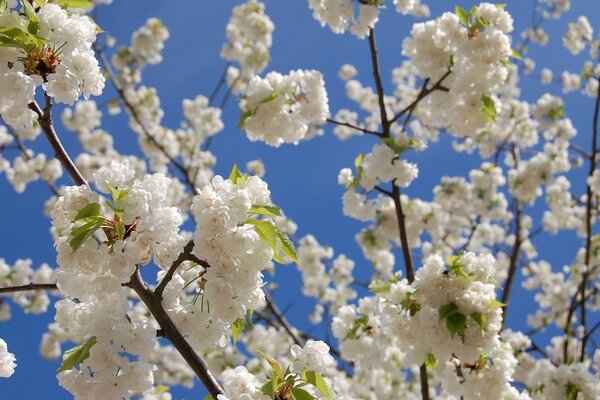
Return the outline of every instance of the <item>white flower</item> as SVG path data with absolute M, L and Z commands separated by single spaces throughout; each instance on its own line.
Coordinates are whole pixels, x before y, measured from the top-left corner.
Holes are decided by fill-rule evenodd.
M 292 371 L 299 373 L 305 370 L 318 372 L 319 373 L 324 373 L 327 369 L 335 364 L 333 357 L 329 353 L 330 348 L 327 344 L 321 341 L 308 340 L 303 348 L 296 344 L 291 347 L 291 353 L 294 358 L 292 366 Z
M 8 378 L 13 374 L 16 366 L 14 354 L 8 352 L 7 344 L 4 340 L 0 338 L 0 377 Z

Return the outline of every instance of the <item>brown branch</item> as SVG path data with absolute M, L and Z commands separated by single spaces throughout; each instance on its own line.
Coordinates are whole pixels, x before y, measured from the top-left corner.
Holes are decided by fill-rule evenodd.
M 283 327 L 288 334 L 297 345 L 302 346 L 305 344 L 301 339 L 293 330 L 290 323 L 279 309 L 274 301 L 270 295 L 265 291 L 265 298 L 268 308 L 282 327 Z
M 580 293 L 581 297 L 579 304 L 581 316 L 581 324 L 584 330 L 584 338 L 587 338 L 587 329 L 586 325 L 587 321 L 585 300 L 587 281 L 589 274 L 588 268 L 591 257 L 592 221 L 592 205 L 593 197 L 590 183 L 586 183 L 586 208 L 585 223 L 586 231 L 585 244 L 584 265 L 586 269 L 582 274 L 582 281 L 573 297 L 567 316 L 564 331 L 568 335 L 571 331 L 570 327 L 573 316 L 576 310 L 575 304 Z M 598 124 L 600 112 L 600 81 L 599 83 L 595 103 L 592 132 L 592 152 L 590 156 L 590 167 L 588 177 L 592 176 L 596 168 L 596 164 L 598 140 Z M 580 361 L 584 362 L 586 351 L 587 340 L 582 343 L 580 357 Z M 564 360 L 568 360 L 568 340 L 566 340 L 563 349 L 563 356 Z
M 184 261 L 188 260 L 194 246 L 194 242 L 192 238 L 185 246 L 182 252 L 178 257 L 172 264 L 159 284 L 154 291 L 154 294 L 160 298 L 162 298 L 162 295 L 166 287 L 171 280 L 174 274 L 178 268 Z
M 195 373 L 202 382 L 213 398 L 216 399 L 219 394 L 224 394 L 223 390 L 206 365 L 183 336 L 165 310 L 161 302 L 161 297 L 152 292 L 144 283 L 138 268 L 127 285 L 136 292 L 142 301 L 148 308 L 160 326 L 161 335 L 171 342 Z
M 589 267 L 591 256 L 592 222 L 592 206 L 593 196 L 590 184 L 587 182 L 586 215 L 586 236 L 585 259 L 585 269 L 582 276 L 580 312 L 581 316 L 581 324 L 584 330 L 584 337 L 586 340 L 582 342 L 580 358 L 580 362 L 583 362 L 585 358 L 587 341 L 587 329 L 585 291 L 587 286 L 587 282 L 590 272 Z M 598 79 L 598 83 L 592 127 L 593 134 L 592 141 L 590 163 L 590 168 L 588 176 L 590 179 L 596 168 L 598 132 L 598 124 L 600 113 L 600 79 Z
M 389 136 L 389 124 L 386 110 L 385 105 L 385 101 L 384 92 L 379 65 L 378 52 L 375 39 L 375 33 L 373 28 L 370 28 L 369 33 L 369 42 L 373 73 L 377 91 L 380 114 L 381 123 L 384 131 L 383 136 L 385 137 Z
M 383 135 L 379 132 L 374 131 L 370 130 L 345 122 L 338 121 L 330 118 L 327 118 L 327 122 L 337 125 L 348 127 L 364 133 L 374 135 L 380 137 Z
M 374 30 L 372 27 L 369 32 L 369 41 L 373 72 L 374 77 L 377 90 L 381 121 L 383 130 L 382 137 L 385 138 L 390 137 L 390 129 L 392 121 L 388 121 L 388 118 L 384 100 L 385 96 L 380 74 L 378 55 Z M 406 231 L 405 217 L 402 208 L 400 196 L 400 190 L 394 180 L 392 191 L 392 197 L 395 205 L 400 237 L 405 264 L 407 278 L 410 284 L 414 281 L 414 272 L 410 250 L 408 243 Z M 425 364 L 420 365 L 420 383 L 422 400 L 430 400 L 427 368 Z
M 406 275 L 408 282 L 411 283 L 414 281 L 414 270 L 410 248 L 408 242 L 406 226 L 405 217 L 402 207 L 401 200 L 400 189 L 394 182 L 392 196 L 395 206 L 399 233 L 405 265 Z
M 503 308 L 502 329 L 505 326 L 508 313 L 508 308 L 516 271 L 517 269 L 521 246 L 523 242 L 521 235 L 521 227 L 523 210 L 519 200 L 515 200 L 516 215 L 515 218 L 515 242 L 510 257 L 507 280 L 506 281 L 503 289 L 501 301 L 504 305 Z
M 20 292 L 29 291 L 54 290 L 57 290 L 57 286 L 58 285 L 54 284 L 28 283 L 30 284 L 16 286 L 0 287 L 0 294 L 16 293 Z
M 60 162 L 72 179 L 77 185 L 87 185 L 87 182 L 69 156 L 59 139 L 54 127 L 51 115 L 51 98 L 45 93 L 45 98 L 46 102 L 44 110 L 43 112 L 35 100 L 27 106 L 38 115 L 38 122 L 54 151 L 56 159 Z
M 445 91 L 449 91 L 442 84 L 445 79 L 451 74 L 451 70 L 448 70 L 431 88 L 427 89 L 427 85 L 429 82 L 429 77 L 425 80 L 421 89 L 416 99 L 403 109 L 399 112 L 389 121 L 390 125 L 394 123 L 399 120 L 402 116 L 408 112 L 412 113 L 420 101 L 421 101 L 430 94 L 435 91 L 440 90 Z
M 181 172 L 185 179 L 186 183 L 193 193 L 195 189 L 195 185 L 188 176 L 189 172 L 187 168 L 174 157 L 169 154 L 165 147 L 161 145 L 153 135 L 149 131 L 141 119 L 134 106 L 130 103 L 120 82 L 112 70 L 110 63 L 101 49 L 96 46 L 95 49 L 107 74 L 109 79 L 120 98 L 134 120 L 140 127 L 145 136 L 149 138 L 153 145 L 157 147 L 169 161 L 171 163 Z

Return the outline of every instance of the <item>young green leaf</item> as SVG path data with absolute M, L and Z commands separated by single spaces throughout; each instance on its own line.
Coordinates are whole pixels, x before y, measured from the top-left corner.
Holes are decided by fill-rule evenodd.
M 505 304 L 495 299 L 494 298 L 491 302 L 490 307 L 491 305 L 492 309 L 497 309 L 505 306 Z
M 268 216 L 282 216 L 281 211 L 279 207 L 268 205 L 252 205 L 248 213 L 251 214 L 256 214 Z
M 280 380 L 278 376 L 279 375 L 273 374 L 270 380 L 265 383 L 261 388 L 261 392 L 266 395 L 270 398 L 275 398 L 275 395 L 279 386 Z
M 315 371 L 308 371 L 303 374 L 303 380 L 311 384 L 317 388 L 328 400 L 333 400 L 337 398 L 330 389 L 321 374 Z
M 64 9 L 69 8 L 76 8 L 87 9 L 91 7 L 92 7 L 92 3 L 86 0 L 57 0 L 55 3 L 59 5 L 60 7 Z
M 280 230 L 279 228 L 275 227 L 278 238 L 281 243 L 281 250 L 291 259 L 295 262 L 300 265 L 300 261 L 297 257 L 297 254 L 293 242 L 289 238 L 286 233 Z
M 440 322 L 442 320 L 448 319 L 447 318 L 447 317 L 458 312 L 459 308 L 458 307 L 455 303 L 451 303 L 441 306 L 438 312 Z
M 428 353 L 427 356 L 425 363 L 425 365 L 429 368 L 435 368 L 435 367 L 437 364 L 437 360 L 435 356 L 431 353 Z
M 251 110 L 247 110 L 242 113 L 239 120 L 238 125 L 237 125 L 239 129 L 244 129 L 245 127 L 245 123 L 247 119 L 253 117 L 256 113 L 256 109 L 249 109 Z
M 486 320 L 485 315 L 479 312 L 473 312 L 470 316 L 480 328 L 482 335 L 485 333 L 486 324 Z
M 455 7 L 455 14 L 463 25 L 468 27 L 469 25 L 469 13 L 463 8 L 457 5 Z
M 512 52 L 510 56 L 511 57 L 522 61 L 523 59 L 521 55 L 516 49 L 512 49 Z
M 69 246 L 75 251 L 82 246 L 87 239 L 97 230 L 104 224 L 104 220 L 101 216 L 75 229 L 71 233 L 71 239 L 69 242 Z
M 245 328 L 246 324 L 246 319 L 244 316 L 243 318 L 239 318 L 234 321 L 231 326 L 232 335 L 234 346 L 236 345 L 238 339 Z
M 482 110 L 486 115 L 489 123 L 490 122 L 495 122 L 496 118 L 496 109 L 494 99 L 486 95 L 482 95 Z
M 297 387 L 292 387 L 294 388 L 291 388 L 292 395 L 294 396 L 295 400 L 315 400 L 315 397 L 314 397 L 308 392 L 302 389 Z
M 284 376 L 283 370 L 279 362 L 269 356 L 263 352 L 259 350 L 256 350 L 256 353 L 262 356 L 269 364 L 275 373 L 274 375 L 278 377 L 282 380 L 284 380 L 285 374 Z
M 98 203 L 90 203 L 79 211 L 76 215 L 73 221 L 77 221 L 84 220 L 91 217 L 96 217 L 100 215 L 101 207 L 102 206 Z
M 70 370 L 77 366 L 87 359 L 89 356 L 90 349 L 95 345 L 97 340 L 95 336 L 92 337 L 82 344 L 68 350 L 63 354 L 63 359 L 61 367 L 57 370 L 57 374 L 63 371 Z
M 467 326 L 467 319 L 465 315 L 459 312 L 455 312 L 446 318 L 446 326 L 452 337 L 458 335 L 464 341 L 464 332 Z
M 161 385 L 157 385 L 155 389 L 155 393 L 159 394 L 163 393 L 167 393 L 169 390 L 170 389 L 169 386 Z

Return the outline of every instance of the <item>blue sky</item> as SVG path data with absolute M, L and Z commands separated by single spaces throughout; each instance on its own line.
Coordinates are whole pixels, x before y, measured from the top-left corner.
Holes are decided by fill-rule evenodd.
M 369 276 L 371 271 L 353 237 L 363 225 L 343 216 L 341 209 L 342 188 L 337 186 L 337 174 L 342 167 L 351 166 L 358 153 L 368 151 L 373 144 L 372 138 L 357 138 L 341 143 L 327 126 L 325 135 L 296 146 L 289 145 L 276 149 L 248 141 L 236 127 L 240 112 L 233 97 L 224 112 L 225 130 L 214 138 L 212 150 L 217 157 L 216 173 L 227 175 L 235 162 L 242 167 L 247 161 L 259 158 L 264 161 L 273 199 L 299 226 L 298 237 L 311 233 L 323 244 L 333 246 L 337 254 L 343 253 L 356 260 L 361 276 Z M 171 2 L 153 2 L 138 0 L 116 0 L 113 6 L 98 8 L 98 24 L 123 44 L 128 44 L 131 33 L 151 17 L 159 17 L 170 30 L 162 64 L 148 67 L 144 72 L 145 85 L 157 87 L 165 113 L 164 123 L 175 129 L 182 119 L 181 100 L 201 94 L 209 95 L 222 73 L 225 63 L 219 56 L 232 6 L 241 1 L 209 1 L 182 0 Z M 266 9 L 276 26 L 268 71 L 274 70 L 285 73 L 293 69 L 318 69 L 324 73 L 332 113 L 352 105 L 344 96 L 343 82 L 337 77 L 338 68 L 345 63 L 355 64 L 359 71 L 358 79 L 368 86 L 372 83 L 368 44 L 350 35 L 336 35 L 313 19 L 306 1 L 266 0 Z M 54 263 L 55 255 L 49 231 L 50 223 L 43 213 L 43 204 L 50 194 L 42 183 L 31 184 L 25 193 L 16 195 L 4 177 L 0 176 L 1 209 L 0 254 L 9 264 L 18 258 L 32 258 L 35 266 L 43 262 Z M 17 306 L 12 308 L 14 317 L 9 323 L 0 323 L 0 335 L 17 356 L 18 367 L 13 378 L 0 380 L 0 392 L 8 398 L 33 399 L 40 395 L 52 399 L 66 399 L 71 397 L 57 386 L 54 373 L 59 363 L 42 360 L 37 349 L 46 325 L 53 320 L 54 309 L 42 316 L 24 316 Z M 585 13 L 595 29 L 600 29 L 600 1 L 585 0 L 573 2 L 572 9 L 561 22 L 550 21 L 544 25 L 551 35 L 551 44 L 543 49 L 532 45 L 531 54 L 539 68 L 551 67 L 557 76 L 564 68 L 576 73 L 581 67 L 581 58 L 572 57 L 558 39 L 566 32 L 566 23 Z M 418 156 L 420 175 L 407 192 L 411 195 L 431 200 L 431 191 L 441 175 L 461 175 L 480 162 L 479 157 L 453 154 L 447 134 L 425 153 Z M 390 71 L 403 61 L 400 44 L 416 20 L 396 14 L 389 0 L 376 29 L 385 87 L 391 93 Z M 301 299 L 298 275 L 294 267 L 279 267 L 276 280 L 283 287 L 275 296 L 281 307 L 293 305 L 288 317 L 299 326 L 309 330 L 307 314 L 312 306 Z M 572 237 L 542 235 L 538 241 L 540 254 L 558 269 L 573 259 L 579 242 Z M 576 95 L 566 95 L 567 111 L 579 131 L 576 142 L 587 148 L 591 139 L 592 99 Z M 134 149 L 137 139 L 126 124 L 125 116 L 109 117 L 105 114 L 105 126 L 114 136 L 117 149 L 125 152 Z M 516 18 L 514 40 L 518 42 L 518 33 L 530 24 L 532 1 L 508 0 L 507 10 Z M 534 78 L 524 77 L 522 81 L 522 98 L 533 102 L 547 90 L 559 94 L 559 86 L 541 87 Z M 432 16 L 454 9 L 455 2 L 431 0 Z M 526 314 L 513 311 L 508 325 L 525 329 Z M 514 303 L 525 304 L 531 301 L 531 294 L 525 293 L 517 286 Z M 70 133 L 60 129 L 59 133 L 70 149 L 78 149 Z M 51 155 L 49 147 L 41 135 L 34 147 Z M 174 398 L 198 398 L 197 392 L 176 392 Z M 583 189 L 581 178 L 575 191 L 581 193 Z M 461 2 L 467 10 L 474 4 Z

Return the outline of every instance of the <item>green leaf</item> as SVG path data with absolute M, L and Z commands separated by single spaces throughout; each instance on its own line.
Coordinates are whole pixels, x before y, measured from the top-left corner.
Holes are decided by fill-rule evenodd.
M 308 392 L 302 389 L 297 387 L 292 387 L 291 390 L 292 394 L 296 400 L 315 400 L 315 397 L 314 397 Z
M 229 175 L 228 179 L 232 181 L 233 183 L 237 185 L 241 185 L 245 184 L 247 178 L 247 174 L 242 174 L 239 170 L 236 163 L 234 165 Z
M 64 9 L 69 8 L 77 8 L 86 9 L 91 8 L 93 4 L 90 2 L 86 0 L 57 0 L 55 3 L 59 5 L 60 7 Z
M 170 386 L 161 385 L 157 385 L 155 389 L 155 393 L 159 394 L 168 392 L 170 388 L 168 387 Z
M 273 374 L 270 380 L 265 383 L 261 388 L 261 392 L 271 398 L 275 398 L 275 395 L 280 382 L 278 375 L 274 374 Z
M 259 102 L 259 104 L 265 104 L 271 102 L 276 99 L 279 95 L 279 93 L 277 92 L 273 92 L 272 94 Z
M 118 202 L 116 201 L 126 200 L 127 197 L 129 192 L 129 189 L 124 189 L 120 190 L 115 187 L 111 185 L 108 185 L 109 190 L 113 199 L 113 201 Z
M 269 364 L 275 373 L 275 374 L 279 379 L 284 380 L 285 374 L 284 376 L 283 370 L 279 362 L 269 356 L 263 352 L 259 350 L 254 351 L 263 357 Z
M 281 211 L 279 207 L 268 205 L 252 205 L 249 211 L 250 214 L 256 214 L 268 216 L 282 216 Z
M 357 333 L 360 328 L 363 327 L 368 326 L 369 319 L 367 315 L 365 315 L 360 317 L 355 320 L 353 326 L 348 331 L 342 340 L 353 339 L 357 338 Z
M 510 56 L 511 57 L 522 61 L 523 59 L 521 55 L 516 49 L 512 49 L 512 52 Z
M 96 217 L 100 215 L 101 207 L 102 206 L 98 203 L 90 203 L 79 211 L 75 217 L 74 220 L 75 221 L 83 220 L 92 217 Z
M 428 353 L 427 356 L 425 363 L 425 365 L 429 368 L 435 368 L 435 367 L 437 364 L 437 360 L 435 356 L 431 353 Z
M 273 259 L 280 264 L 285 264 L 280 253 L 282 252 L 295 262 L 299 264 L 299 262 L 293 243 L 287 236 L 287 234 L 276 227 L 272 221 L 268 220 L 261 220 L 250 218 L 242 224 L 250 224 L 254 225 L 256 231 L 261 238 L 267 242 L 274 252 Z
M 455 7 L 455 14 L 463 25 L 468 27 L 469 25 L 469 14 L 466 10 L 461 7 L 457 5 Z
M 95 336 L 92 337 L 82 344 L 68 350 L 64 352 L 62 359 L 63 359 L 61 367 L 57 370 L 56 374 L 61 373 L 59 372 L 70 370 L 79 365 L 89 357 L 89 353 L 91 348 L 96 344 L 97 340 Z
M 506 8 L 507 4 L 503 3 L 504 4 L 495 4 L 495 5 L 497 8 L 502 10 Z
M 39 7 L 43 7 L 46 3 L 46 0 L 34 0 L 36 4 L 38 4 Z
M 440 322 L 442 320 L 448 319 L 447 318 L 447 317 L 455 313 L 459 310 L 458 306 L 454 303 L 451 303 L 441 306 L 438 312 Z
M 245 127 L 245 123 L 247 119 L 252 117 L 255 116 L 256 112 L 256 109 L 249 109 L 251 110 L 247 110 L 242 113 L 239 120 L 238 125 L 237 125 L 239 129 L 244 129 Z
M 565 385 L 566 387 L 566 399 L 569 400 L 576 400 L 578 396 L 578 395 L 581 391 L 580 387 L 576 384 L 569 382 Z
M 495 122 L 496 118 L 496 109 L 494 100 L 490 96 L 484 95 L 482 97 L 482 104 L 483 102 L 482 111 L 486 114 L 488 121 L 489 122 Z
M 281 250 L 292 260 L 300 266 L 300 260 L 297 258 L 297 254 L 293 242 L 289 238 L 286 233 L 280 230 L 279 228 L 275 227 L 278 238 L 281 243 Z
M 486 333 L 485 332 L 486 324 L 486 320 L 485 315 L 479 312 L 473 312 L 470 316 L 480 328 L 482 334 Z
M 564 108 L 560 107 L 558 108 L 556 108 L 549 111 L 548 116 L 552 122 L 554 122 L 559 118 L 565 115 L 565 111 Z
M 317 388 L 328 400 L 332 400 L 336 399 L 323 377 L 322 378 L 321 374 L 315 371 L 308 371 L 303 374 L 303 380 L 311 384 Z
M 82 246 L 89 237 L 104 224 L 104 218 L 100 217 L 99 218 L 91 221 L 75 229 L 71 233 L 71 239 L 69 242 L 69 246 L 75 251 Z
M 463 314 L 459 312 L 455 312 L 446 318 L 446 326 L 452 337 L 458 335 L 464 341 L 464 332 L 467 326 L 467 317 Z
M 117 235 L 117 237 L 121 240 L 123 239 L 126 232 L 125 224 L 121 222 L 116 222 L 115 224 L 115 228 Z
M 245 328 L 246 324 L 246 319 L 244 316 L 243 318 L 239 318 L 234 321 L 231 326 L 232 335 L 234 346 L 236 345 L 238 339 Z
M 398 155 L 400 155 L 404 153 L 411 146 L 403 146 L 399 145 L 395 142 L 393 138 L 389 137 L 387 138 L 382 138 L 381 140 Z
M 368 288 L 372 293 L 382 295 L 388 294 L 391 290 L 392 282 L 388 281 L 380 280 L 374 280 L 369 284 Z
M 501 307 L 505 307 L 503 306 L 507 305 L 495 299 L 494 298 L 491 302 L 490 307 L 491 305 L 492 309 L 497 309 Z

